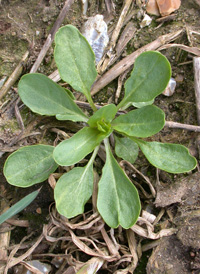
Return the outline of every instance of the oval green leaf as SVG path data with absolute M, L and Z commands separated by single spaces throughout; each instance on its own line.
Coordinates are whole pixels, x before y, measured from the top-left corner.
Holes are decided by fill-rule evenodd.
M 140 140 L 135 140 L 138 144 L 140 148 L 149 162 L 153 165 L 158 168 L 166 171 L 170 173 L 181 173 L 188 172 L 195 168 L 197 163 L 195 158 L 189 154 L 189 152 L 187 148 L 182 145 L 176 144 L 163 143 L 155 142 L 147 142 Z
M 104 133 L 92 128 L 86 127 L 79 131 L 72 137 L 69 139 L 65 140 L 58 145 L 55 149 L 53 155 L 54 158 L 56 162 L 60 165 L 65 166 L 69 166 L 74 164 L 78 162 L 94 150 L 95 147 L 99 145 L 102 140 L 109 135 L 110 135 L 111 132 Z
M 140 213 L 141 206 L 139 196 L 137 190 L 133 184 L 128 178 L 115 159 L 111 152 L 110 148 L 106 147 L 106 161 L 105 165 L 103 169 L 102 176 L 99 182 L 98 186 L 98 190 L 97 207 L 100 214 L 108 226 L 115 228 L 120 225 L 124 228 L 127 229 L 134 225 L 137 220 Z
M 149 51 L 143 53 L 137 58 L 135 62 L 133 71 L 132 71 L 131 75 L 125 84 L 125 95 L 123 99 L 118 106 L 118 109 L 131 103 L 136 102 L 147 102 L 153 100 L 157 96 L 163 92 L 167 86 L 171 76 L 171 68 L 170 64 L 165 56 L 158 52 L 154 51 Z
M 92 85 L 96 79 L 97 73 L 95 66 L 95 56 L 89 44 L 83 35 L 81 35 L 77 28 L 71 25 L 66 25 L 68 26 L 61 27 L 56 34 L 55 39 L 55 47 L 54 56 L 61 78 L 72 86 L 75 90 L 83 93 L 88 98 L 90 95 L 90 90 Z
M 48 178 L 50 174 L 56 170 L 58 166 L 55 162 L 53 158 L 53 153 L 54 147 L 47 145 L 34 145 L 32 146 L 26 146 L 21 148 L 15 152 L 10 155 L 7 159 L 4 166 L 4 174 L 8 182 L 12 185 L 22 187 L 28 187 L 35 184 L 42 182 Z
M 23 101 L 25 105 L 29 107 L 32 111 L 37 113 L 41 115 L 46 115 L 53 116 L 58 115 L 58 120 L 60 115 L 64 115 L 66 121 L 67 120 L 78 121 L 82 121 L 87 122 L 88 118 L 75 103 L 70 96 L 66 90 L 59 85 L 55 83 L 50 79 L 46 76 L 38 73 L 30 73 L 32 74 L 27 74 L 23 76 L 19 82 L 18 88 L 18 92 L 22 101 Z
M 94 165 L 90 164 L 85 167 L 76 167 L 67 173 L 61 176 L 56 185 L 54 192 L 54 196 L 56 204 L 57 209 L 60 214 L 68 218 L 71 218 L 83 213 L 84 211 L 84 206 L 91 196 L 93 189 L 93 166 Z
M 160 131 L 164 126 L 165 122 L 165 115 L 163 111 L 159 108 L 155 106 L 151 105 L 150 105 L 129 112 L 129 113 L 122 115 L 121 115 L 114 120 L 113 119 L 112 125 L 113 129 L 130 136 L 141 137 L 145 138 L 153 135 Z
M 133 163 L 135 162 L 138 156 L 139 148 L 137 144 L 132 140 L 128 138 L 120 138 L 116 136 L 114 136 L 115 140 L 115 151 L 116 155 L 124 160 L 129 161 L 127 162 Z
M 0 225 L 5 221 L 14 216 L 28 206 L 37 196 L 39 192 L 39 190 L 37 190 L 29 194 L 15 204 L 11 207 L 5 212 L 1 215 L 0 216 Z

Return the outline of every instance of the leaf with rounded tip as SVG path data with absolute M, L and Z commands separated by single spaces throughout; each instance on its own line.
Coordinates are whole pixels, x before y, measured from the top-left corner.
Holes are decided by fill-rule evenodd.
M 136 140 L 134 139 L 136 143 L 137 143 L 147 159 L 151 164 L 158 168 L 166 171 L 170 173 L 181 173 L 188 172 L 195 168 L 197 163 L 195 158 L 189 154 L 189 152 L 187 148 L 182 145 L 176 144 L 165 143 L 153 142 L 146 142 L 142 140 Z
M 31 109 L 32 111 L 42 115 L 56 116 L 63 115 L 65 116 L 65 120 L 78 121 L 82 121 L 86 122 L 88 119 L 86 115 L 82 111 L 75 103 L 70 96 L 66 90 L 59 85 L 55 83 L 50 79 L 46 76 L 38 73 L 30 73 L 32 74 L 27 74 L 23 76 L 19 82 L 18 87 L 18 92 L 23 103 Z
M 74 164 L 78 162 L 94 150 L 95 147 L 98 146 L 103 139 L 111 134 L 111 131 L 104 133 L 92 128 L 88 127 L 85 127 L 79 131 L 75 134 L 69 139 L 63 141 L 57 146 L 56 147 L 54 151 L 53 156 L 56 162 L 60 165 L 65 166 L 69 166 Z
M 45 181 L 49 176 L 52 173 L 56 170 L 58 166 L 56 162 L 54 161 L 53 157 L 53 153 L 54 147 L 49 145 L 34 145 L 32 146 L 26 146 L 21 148 L 10 155 L 7 159 L 4 166 L 4 174 L 8 182 L 12 185 L 22 187 L 28 187 L 41 182 Z
M 57 182 L 54 191 L 54 196 L 56 204 L 57 209 L 60 214 L 68 218 L 71 218 L 83 213 L 84 211 L 84 206 L 91 196 L 93 189 L 93 166 L 90 162 L 84 167 L 75 167 L 70 171 L 61 176 Z
M 89 44 L 86 39 L 78 30 L 78 29 L 71 25 L 66 25 L 58 30 L 55 37 L 55 47 L 54 56 L 61 78 L 72 86 L 75 90 L 83 93 L 88 98 L 90 91 L 92 85 L 96 79 L 97 73 L 95 66 L 95 56 Z
M 125 84 L 125 95 L 123 99 L 118 106 L 118 109 L 124 106 L 128 105 L 128 103 L 139 102 L 147 102 L 153 100 L 157 96 L 163 92 L 167 86 L 171 76 L 171 69 L 170 64 L 165 56 L 160 53 L 156 51 L 148 51 L 139 55 L 136 59 L 133 70 L 130 77 L 128 79 Z
M 115 140 L 115 151 L 116 155 L 124 160 L 129 161 L 127 162 L 133 163 L 135 162 L 138 156 L 139 148 L 137 144 L 132 140 L 129 138 L 120 138 L 116 136 L 114 136 Z
M 124 133 L 129 136 L 141 137 L 145 138 L 153 135 L 160 131 L 164 126 L 165 122 L 165 115 L 163 111 L 159 108 L 155 106 L 151 105 L 147 106 L 146 106 L 139 109 L 133 110 L 126 114 L 122 115 L 121 115 L 114 120 L 113 121 L 111 125 L 112 125 L 113 129 L 114 129 L 120 132 Z
M 120 225 L 124 228 L 127 229 L 134 225 L 138 218 L 141 209 L 139 196 L 137 190 L 133 184 L 128 178 L 115 159 L 111 152 L 110 148 L 106 148 L 106 162 L 103 168 L 102 176 L 99 182 L 98 186 L 98 190 L 97 207 L 100 214 L 108 226 L 115 228 Z

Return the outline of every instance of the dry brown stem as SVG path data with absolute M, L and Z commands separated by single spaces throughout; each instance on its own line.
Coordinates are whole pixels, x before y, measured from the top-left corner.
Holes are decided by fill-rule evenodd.
M 29 53 L 29 51 L 26 51 L 26 52 L 23 56 L 20 62 L 15 69 L 3 86 L 0 91 L 0 100 L 2 99 L 14 84 L 18 79 L 22 72 L 24 65 L 27 61 Z
M 175 128 L 187 130 L 189 131 L 200 132 L 200 126 L 196 126 L 192 125 L 184 124 L 176 122 L 169 121 L 165 121 L 165 126 L 171 128 Z
M 37 59 L 33 65 L 30 71 L 30 73 L 36 72 L 40 65 L 47 52 L 51 45 L 54 39 L 55 35 L 57 31 L 61 25 L 66 15 L 66 14 L 69 10 L 71 6 L 74 1 L 75 0 L 66 0 L 64 6 L 61 11 L 56 21 L 49 34 L 43 47 L 40 52 Z
M 194 75 L 195 92 L 196 104 L 197 114 L 197 119 L 199 127 L 200 125 L 200 57 L 194 57 L 193 59 Z

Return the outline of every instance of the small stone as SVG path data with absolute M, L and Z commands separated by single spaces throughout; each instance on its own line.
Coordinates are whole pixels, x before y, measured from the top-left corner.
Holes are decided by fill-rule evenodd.
M 184 78 L 184 76 L 180 74 L 179 74 L 175 77 L 175 81 L 181 83 L 183 82 Z
M 176 86 L 176 82 L 174 78 L 171 78 L 167 87 L 163 92 L 162 94 L 169 97 L 170 96 L 172 96 L 174 94 Z
M 150 25 L 152 21 L 152 19 L 149 15 L 145 14 L 145 15 L 141 23 L 140 24 L 141 29 L 142 28 Z

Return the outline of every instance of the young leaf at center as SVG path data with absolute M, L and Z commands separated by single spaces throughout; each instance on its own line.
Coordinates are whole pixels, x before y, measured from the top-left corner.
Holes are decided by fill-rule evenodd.
M 139 196 L 137 190 L 133 184 L 128 178 L 115 159 L 109 147 L 108 141 L 105 139 L 106 147 L 106 162 L 103 168 L 102 176 L 99 182 L 98 186 L 98 190 L 97 207 L 99 212 L 104 220 L 110 227 L 115 228 L 120 225 L 124 228 L 127 229 L 134 225 L 138 218 L 140 211 L 140 201 Z
M 94 113 L 93 116 L 90 117 L 87 123 L 91 128 L 95 128 L 101 130 L 99 131 L 105 132 L 111 128 L 110 123 L 114 118 L 117 112 L 117 109 L 115 105 L 114 104 L 111 104 L 104 106 Z

